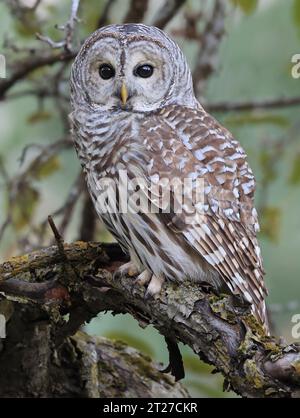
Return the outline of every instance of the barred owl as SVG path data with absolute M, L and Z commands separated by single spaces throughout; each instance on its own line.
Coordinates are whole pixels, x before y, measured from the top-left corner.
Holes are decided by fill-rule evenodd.
M 76 150 L 85 174 L 88 188 L 96 210 L 106 226 L 130 257 L 130 261 L 121 270 L 137 277 L 136 282 L 148 285 L 146 295 L 154 295 L 160 292 L 164 279 L 179 283 L 187 279 L 201 283 L 205 282 L 218 289 L 223 289 L 250 304 L 253 314 L 267 330 L 267 318 L 264 298 L 267 292 L 263 280 L 264 271 L 256 234 L 259 229 L 256 210 L 253 205 L 255 181 L 244 151 L 237 140 L 201 107 L 194 95 L 191 72 L 180 48 L 162 30 L 140 24 L 109 25 L 93 33 L 84 43 L 73 64 L 71 74 L 71 96 L 72 112 L 70 117 Z M 99 183 L 104 179 L 116 180 L 122 171 L 129 179 L 138 178 L 143 179 L 143 185 L 139 190 L 145 201 L 158 210 L 120 211 L 120 196 L 116 193 L 116 211 L 108 210 L 108 199 L 103 197 Z M 175 185 L 170 188 L 170 203 L 164 208 L 161 203 L 162 193 L 167 183 L 171 184 L 173 178 L 190 179 L 191 187 L 181 188 L 183 203 L 175 211 Z M 198 179 L 202 179 L 203 190 L 202 199 L 197 199 L 196 187 Z M 152 188 L 153 184 L 160 184 L 158 188 Z

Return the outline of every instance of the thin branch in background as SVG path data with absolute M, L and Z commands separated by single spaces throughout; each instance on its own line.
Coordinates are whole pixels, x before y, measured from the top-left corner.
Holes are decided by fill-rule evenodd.
M 80 21 L 77 15 L 79 7 L 80 0 L 72 0 L 71 10 L 70 17 L 66 24 L 61 26 L 55 25 L 56 28 L 65 32 L 65 35 L 63 40 L 57 42 L 46 36 L 37 33 L 36 36 L 40 41 L 44 42 L 52 48 L 57 49 L 63 48 L 67 53 L 71 53 L 74 49 L 74 39 L 76 24 Z
M 34 4 L 33 5 L 32 7 L 31 5 L 31 10 L 34 11 L 37 9 L 41 2 L 41 0 L 36 0 Z
M 296 106 L 300 106 L 300 95 L 295 97 L 282 97 L 270 99 L 254 100 L 249 101 L 231 102 L 227 102 L 211 103 L 203 104 L 206 110 L 212 112 L 218 112 L 241 111 L 245 111 L 261 109 L 272 109 L 288 107 Z
M 65 47 L 66 51 L 72 51 L 73 49 L 74 39 L 74 35 L 76 24 L 80 21 L 77 14 L 78 14 L 79 4 L 80 6 L 80 0 L 72 0 L 72 4 L 70 18 L 66 24 L 63 28 L 65 32 L 66 36 L 65 37 L 66 42 Z
M 9 50 L 12 52 L 19 54 L 23 54 L 25 53 L 30 55 L 34 55 L 36 51 L 32 46 L 23 46 L 25 45 L 20 46 L 16 44 L 15 40 L 11 39 L 7 34 L 4 34 L 4 38 L 2 46 L 3 46 L 3 49 Z
M 163 6 L 159 9 L 154 18 L 152 23 L 151 24 L 161 29 L 165 28 L 165 27 L 180 10 L 182 7 L 186 2 L 186 0 L 166 0 Z
M 53 233 L 57 246 L 59 253 L 63 260 L 67 260 L 64 249 L 64 241 L 60 233 L 59 233 L 55 223 L 51 215 L 49 215 L 48 218 L 48 222 L 51 229 Z
M 100 28 L 108 24 L 109 22 L 109 18 L 110 12 L 116 1 L 117 0 L 107 0 L 103 11 L 99 19 L 97 24 L 97 28 Z
M 22 80 L 26 78 L 29 74 L 38 69 L 46 66 L 50 66 L 60 62 L 69 62 L 75 57 L 77 53 L 75 52 L 69 53 L 71 52 L 55 53 L 51 52 L 46 54 L 41 51 L 41 55 L 31 56 L 23 60 L 13 63 L 13 65 L 16 69 L 9 78 L 4 79 L 0 79 L 0 100 L 3 100 L 7 91 L 14 86 L 17 82 Z
M 41 144 L 32 143 L 25 146 L 22 151 L 21 155 L 18 159 L 20 167 L 23 165 L 26 159 L 27 155 L 30 149 L 31 150 L 35 148 L 40 151 L 45 149 L 44 148 Z
M 199 36 L 200 38 L 198 27 L 197 29 L 198 23 L 198 22 L 204 18 L 202 12 L 193 13 L 189 11 L 185 11 L 184 16 L 185 22 L 184 27 L 180 28 L 179 29 L 175 28 L 171 32 L 173 36 L 178 37 L 182 37 L 183 39 L 197 41 L 199 44 Z
M 53 216 L 58 216 L 64 214 L 60 224 L 59 228 L 62 234 L 65 234 L 65 232 L 72 219 L 72 216 L 77 202 L 82 194 L 84 187 L 84 181 L 82 173 L 80 173 L 74 183 L 63 206 L 54 213 Z
M 6 101 L 19 99 L 28 96 L 34 96 L 38 98 L 51 98 L 56 97 L 56 94 L 54 90 L 50 90 L 50 89 L 43 86 L 44 87 L 39 87 L 28 89 L 23 90 L 6 95 L 5 99 Z M 65 96 L 61 94 L 60 98 L 69 103 L 69 97 Z
M 28 150 L 36 146 L 40 150 L 38 154 L 28 165 L 24 170 L 12 178 L 9 178 L 3 165 L 0 158 L 0 173 L 4 179 L 6 189 L 8 193 L 7 216 L 5 221 L 0 228 L 0 241 L 6 229 L 11 224 L 12 220 L 10 209 L 22 191 L 34 178 L 40 167 L 47 163 L 52 158 L 56 156 L 59 150 L 70 147 L 72 143 L 68 137 L 65 137 L 51 144 L 44 146 L 33 144 L 26 146 L 23 151 L 19 160 L 21 165 L 24 164 Z M 43 236 L 43 230 L 41 227 L 38 234 L 39 235 Z M 28 243 L 27 248 L 32 250 L 33 246 Z M 35 228 L 32 226 L 33 232 Z M 22 237 L 20 241 L 22 242 Z
M 4 181 L 4 183 L 3 187 L 7 190 L 9 190 L 9 186 L 10 182 L 9 176 L 6 170 L 2 157 L 0 155 L 0 174 Z M 0 227 L 0 243 L 3 238 L 5 232 L 8 226 L 10 225 L 11 221 L 11 217 L 10 213 L 8 213 L 6 218 Z
M 269 172 L 269 168 L 275 173 L 278 169 L 279 164 L 282 160 L 281 158 L 285 150 L 294 142 L 298 140 L 298 135 L 300 128 L 300 122 L 296 122 L 275 144 L 273 140 L 270 142 L 267 140 L 262 141 L 260 145 L 262 154 L 266 150 L 270 150 L 269 158 L 267 162 L 264 162 L 264 167 L 265 172 L 263 172 L 259 183 L 260 189 L 259 187 L 260 192 L 258 196 L 257 203 L 257 210 L 259 214 L 263 214 L 265 209 L 268 205 L 269 196 L 270 188 L 273 182 L 273 177 L 270 177 Z
M 32 15 L 32 13 L 36 11 L 41 2 L 41 0 L 37 0 L 31 5 L 26 4 L 26 2 L 22 2 L 22 0 L 4 0 L 4 1 L 11 12 L 11 14 L 23 23 L 28 24 L 29 20 Z M 28 16 L 28 12 L 31 12 L 29 18 Z
M 69 134 L 70 128 L 68 117 L 70 110 L 69 98 L 64 96 L 61 90 L 63 83 L 68 84 L 68 79 L 64 79 L 65 74 L 69 63 L 64 62 L 56 73 L 53 78 L 53 82 L 51 84 L 53 87 L 53 94 L 54 100 L 57 106 L 58 114 L 60 118 L 65 134 Z
M 68 62 L 76 56 L 78 48 L 75 48 L 74 43 L 75 31 L 76 25 L 79 20 L 77 14 L 80 2 L 80 0 L 72 0 L 70 17 L 67 23 L 63 26 L 57 26 L 57 29 L 64 30 L 65 34 L 64 40 L 57 42 L 51 40 L 50 38 L 40 34 L 37 34 L 37 38 L 51 46 L 51 48 L 59 48 L 64 50 L 60 53 L 46 52 L 42 49 L 33 49 L 31 54 L 24 59 L 15 62 L 11 65 L 16 69 L 15 70 L 10 77 L 2 80 L 0 80 L 0 100 L 3 100 L 7 91 L 19 81 L 23 79 L 33 71 L 46 66 L 50 66 L 60 62 Z
M 95 211 L 93 203 L 89 194 L 87 190 L 85 190 L 84 197 L 84 203 L 81 218 L 81 224 L 80 228 L 79 239 L 83 241 L 93 241 L 95 236 L 96 224 L 98 217 Z
M 59 225 L 59 229 L 64 236 L 69 225 L 72 220 L 73 214 L 77 203 L 81 197 L 84 186 L 84 182 L 82 174 L 80 173 L 73 184 L 63 205 L 56 210 L 52 213 L 52 217 L 56 218 L 62 216 L 62 218 Z M 46 232 L 48 224 L 48 218 L 36 227 L 33 228 L 32 232 L 37 236 L 38 240 L 38 249 L 44 244 Z M 28 242 L 26 246 L 33 247 Z M 49 243 L 53 245 L 53 240 Z
M 38 33 L 36 33 L 36 38 L 42 42 L 46 43 L 49 46 L 54 49 L 59 49 L 65 46 L 65 40 L 59 41 L 57 42 L 52 40 L 50 37 L 42 35 Z
M 63 237 L 58 230 L 56 225 L 51 215 L 48 215 L 48 221 L 49 225 L 53 233 L 57 247 L 59 255 L 62 261 L 62 269 L 61 273 L 58 278 L 58 282 L 64 284 L 69 291 L 73 288 L 73 284 L 74 279 L 78 280 L 80 276 L 76 268 L 69 260 L 67 255 L 65 251 L 65 245 Z
M 0 227 L 0 242 L 2 241 L 4 234 L 7 228 L 10 224 L 11 223 L 11 219 L 10 215 L 8 216 L 7 217 L 5 221 L 4 221 Z
M 225 32 L 225 27 L 226 5 L 224 0 L 215 0 L 213 11 L 211 17 L 206 24 L 204 29 L 200 36 L 200 40 L 201 42 L 198 56 L 193 73 L 195 95 L 200 98 L 203 93 L 204 87 L 207 80 L 215 70 L 217 65 L 219 48 L 222 38 Z
M 62 149 L 66 149 L 72 146 L 72 141 L 70 136 L 66 134 L 66 136 L 52 143 L 43 146 L 39 144 L 31 144 L 25 147 L 22 152 L 21 156 L 19 160 L 21 165 L 24 163 L 28 150 L 34 147 L 38 148 L 40 151 L 30 163 L 28 167 L 21 173 L 17 176 L 24 180 L 28 175 L 31 175 L 35 168 L 56 155 L 58 151 L 61 151 Z
M 0 155 L 0 174 L 1 176 L 4 180 L 7 185 L 9 182 L 9 176 L 6 170 L 6 167 L 5 167 L 2 155 Z
M 130 4 L 128 10 L 128 11 L 124 19 L 124 23 L 138 23 L 142 22 L 145 15 L 147 11 L 148 5 L 148 0 L 130 0 Z
M 52 217 L 57 217 L 62 216 L 62 219 L 59 225 L 59 229 L 63 235 L 64 235 L 72 219 L 72 216 L 76 205 L 82 193 L 84 183 L 81 172 L 77 177 L 72 186 L 65 201 L 62 206 L 52 213 Z M 32 228 L 32 231 L 38 239 L 38 247 L 41 247 L 44 243 L 46 233 L 46 229 L 48 224 L 48 220 L 46 220 L 37 226 Z M 56 146 L 62 146 L 64 145 L 61 141 L 57 141 Z M 33 247 L 27 240 L 27 247 Z M 67 146 L 72 144 L 67 142 Z M 56 151 L 54 155 L 58 152 Z

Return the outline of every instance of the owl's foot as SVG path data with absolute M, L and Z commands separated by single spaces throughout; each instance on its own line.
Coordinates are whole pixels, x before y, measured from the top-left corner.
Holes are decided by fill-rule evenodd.
M 164 280 L 163 276 L 156 276 L 151 271 L 145 270 L 141 272 L 134 263 L 131 261 L 121 265 L 115 273 L 115 277 L 119 277 L 130 276 L 132 277 L 138 275 L 136 279 L 134 280 L 134 284 L 141 285 L 139 286 L 144 286 L 148 284 L 145 294 L 145 299 L 155 298 L 156 299 L 159 295 L 161 291 Z
M 134 284 L 141 285 L 139 286 L 144 286 L 150 282 L 152 275 L 151 271 L 145 270 L 141 273 L 140 273 L 134 282 Z
M 139 270 L 135 264 L 131 261 L 120 266 L 116 272 L 115 271 L 115 276 L 118 277 L 130 276 L 131 277 L 136 276 L 139 272 Z
M 158 298 L 162 288 L 163 282 L 164 284 L 164 279 L 162 276 L 158 276 L 152 275 L 150 282 L 145 293 L 145 299 L 148 299 L 152 297 L 156 299 Z

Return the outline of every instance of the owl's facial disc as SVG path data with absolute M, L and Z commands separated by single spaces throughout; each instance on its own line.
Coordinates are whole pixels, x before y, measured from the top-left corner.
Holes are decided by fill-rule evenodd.
M 125 43 L 114 37 L 105 36 L 94 43 L 86 53 L 86 70 L 84 76 L 84 88 L 91 102 L 105 110 L 140 112 L 151 111 L 163 105 L 168 93 L 174 77 L 174 67 L 171 56 L 167 49 L 150 39 L 134 40 L 128 39 Z

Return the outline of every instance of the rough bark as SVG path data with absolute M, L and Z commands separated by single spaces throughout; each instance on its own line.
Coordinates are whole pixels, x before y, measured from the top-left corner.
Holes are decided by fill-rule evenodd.
M 143 354 L 119 341 L 111 341 L 104 338 L 89 336 L 82 332 L 77 332 L 73 337 L 65 339 L 61 345 L 54 344 L 57 325 L 50 323 L 46 315 L 37 307 L 15 304 L 15 309 L 7 328 L 8 335 L 0 346 L 0 398 L 17 397 L 68 397 L 109 398 L 120 397 L 124 398 L 133 397 L 189 397 L 187 391 L 179 384 L 174 384 L 174 379 L 160 372 L 157 364 L 153 364 L 149 358 Z
M 116 277 L 114 273 L 120 265 L 127 261 L 117 245 L 76 242 L 59 249 L 55 246 L 25 256 L 13 258 L 0 266 L 0 291 L 5 292 L 6 298 L 26 302 L 30 301 L 45 311 L 45 318 L 50 317 L 55 326 L 54 336 L 56 344 L 62 344 L 66 337 L 72 336 L 83 322 L 92 318 L 99 312 L 108 310 L 117 313 L 129 313 L 144 327 L 151 324 L 165 336 L 189 345 L 199 357 L 216 368 L 225 378 L 225 388 L 230 388 L 240 395 L 250 397 L 294 397 L 299 395 L 300 383 L 300 348 L 296 345 L 282 346 L 273 338 L 267 336 L 251 314 L 248 306 L 244 306 L 238 301 L 227 295 L 216 295 L 210 289 L 201 287 L 188 281 L 179 285 L 174 283 L 166 283 L 160 297 L 155 300 L 144 300 L 144 288 L 134 284 L 134 279 L 129 277 Z M 65 322 L 61 316 L 66 313 L 70 313 L 69 321 Z

